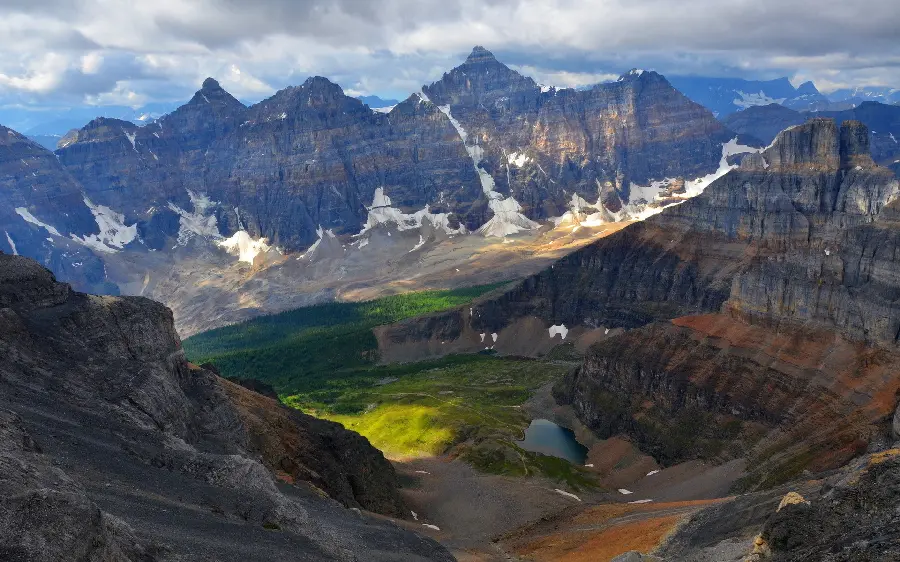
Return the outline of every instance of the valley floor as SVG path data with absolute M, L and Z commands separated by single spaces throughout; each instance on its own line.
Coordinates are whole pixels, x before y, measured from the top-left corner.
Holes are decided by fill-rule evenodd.
M 415 519 L 405 524 L 440 541 L 462 562 L 482 562 L 508 560 L 605 562 L 626 551 L 650 552 L 691 515 L 705 507 L 724 501 L 732 484 L 743 475 L 743 459 L 713 467 L 694 460 L 664 469 L 622 439 L 599 440 L 580 424 L 569 407 L 556 405 L 550 394 L 551 382 L 538 388 L 522 409 L 527 418 L 546 417 L 574 428 L 579 438 L 591 445 L 585 470 L 596 483 L 594 488 L 575 487 L 543 474 L 509 475 L 483 473 L 450 454 L 393 460 L 403 483 L 403 495 Z M 736 545 L 737 550 L 748 552 L 750 543 Z

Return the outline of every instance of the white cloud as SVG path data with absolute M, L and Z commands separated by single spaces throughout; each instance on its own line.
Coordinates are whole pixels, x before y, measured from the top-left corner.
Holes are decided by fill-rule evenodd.
M 813 8 L 807 0 L 683 0 L 674 10 L 669 0 L 283 0 L 261 0 L 251 3 L 216 0 L 131 2 L 123 0 L 83 0 L 77 4 L 60 0 L 7 0 L 0 11 L 0 104 L 67 98 L 72 103 L 134 103 L 146 99 L 186 100 L 206 76 L 215 76 L 225 88 L 242 99 L 258 99 L 313 74 L 327 75 L 352 92 L 405 96 L 459 63 L 473 44 L 483 44 L 545 85 L 581 86 L 605 80 L 633 66 L 654 68 L 665 74 L 742 74 L 752 77 L 790 76 L 795 81 L 812 79 L 825 90 L 851 85 L 900 85 L 900 13 L 894 0 L 819 0 Z

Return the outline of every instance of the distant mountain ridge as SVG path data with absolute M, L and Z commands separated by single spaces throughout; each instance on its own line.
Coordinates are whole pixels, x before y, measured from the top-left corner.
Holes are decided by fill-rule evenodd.
M 770 80 L 751 80 L 729 77 L 669 76 L 670 82 L 692 100 L 708 108 L 719 118 L 723 120 L 736 113 L 755 107 L 777 104 L 798 111 L 812 112 L 841 111 L 854 108 L 865 102 L 878 102 L 886 104 L 900 104 L 900 89 L 885 87 L 864 87 L 839 89 L 827 94 L 820 92 L 812 81 L 808 81 L 795 88 L 787 77 Z
M 815 117 L 825 117 L 834 119 L 839 124 L 849 120 L 858 120 L 868 127 L 872 157 L 877 163 L 889 167 L 899 165 L 900 155 L 900 106 L 867 101 L 854 108 L 838 111 L 823 111 L 815 113 L 801 113 L 775 104 L 749 108 L 748 110 L 730 115 L 723 120 L 724 124 L 734 131 L 753 137 L 764 143 L 771 143 L 781 130 L 803 123 Z
M 734 166 L 738 153 L 755 150 L 733 142 L 736 136 L 704 109 L 681 94 L 660 74 L 633 70 L 615 82 L 580 91 L 542 87 L 498 61 L 489 51 L 477 46 L 464 63 L 386 112 L 349 96 L 327 78 L 313 77 L 248 108 L 210 77 L 187 103 L 143 127 L 122 119 L 100 117 L 61 138 L 55 156 L 11 130 L 2 140 L 8 148 L 0 154 L 0 174 L 8 186 L 0 195 L 0 249 L 36 258 L 79 288 L 99 292 L 151 293 L 170 268 L 194 259 L 194 268 L 252 266 L 258 261 L 296 262 L 313 272 L 319 260 L 363 259 L 377 247 L 410 243 L 399 255 L 460 235 L 502 237 L 564 226 L 573 230 L 644 218 L 701 191 L 705 185 Z M 35 189 L 35 178 L 44 178 L 53 195 Z M 50 195 L 66 205 L 49 203 Z
M 749 80 L 738 78 L 729 78 L 686 76 L 675 76 L 670 78 L 672 84 L 690 98 L 711 110 L 719 118 L 753 107 L 775 103 L 798 110 L 815 111 L 828 109 L 830 101 L 827 97 L 820 93 L 812 82 L 806 82 L 796 89 L 786 77 L 772 80 Z

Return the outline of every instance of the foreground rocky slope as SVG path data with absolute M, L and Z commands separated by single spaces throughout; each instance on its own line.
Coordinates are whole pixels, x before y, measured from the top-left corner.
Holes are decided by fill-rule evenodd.
M 556 388 L 557 397 L 575 408 L 582 420 L 603 438 L 624 432 L 665 464 L 696 458 L 719 460 L 746 458 L 749 466 L 740 486 L 749 490 L 785 482 L 804 471 L 833 469 L 887 437 L 887 423 L 896 405 L 898 355 L 896 351 L 900 317 L 897 312 L 898 180 L 889 170 L 876 166 L 869 155 L 868 132 L 860 122 L 817 119 L 783 132 L 768 150 L 744 157 L 741 167 L 711 185 L 702 195 L 571 254 L 502 295 L 467 308 L 382 329 L 378 335 L 385 358 L 412 358 L 450 351 L 474 351 L 489 347 L 504 353 L 541 353 L 564 340 L 586 348 L 592 341 L 583 366 Z M 480 334 L 496 334 L 487 345 Z
M 900 536 L 898 532 L 896 506 L 899 500 L 900 449 L 891 449 L 861 457 L 845 467 L 821 478 L 735 498 L 695 514 L 649 558 L 631 554 L 634 561 L 649 560 L 689 562 L 717 561 L 722 562 L 797 562 L 811 560 L 826 562 L 869 562 L 900 559 Z M 622 562 L 630 559 L 623 556 Z
M 17 560 L 331 560 L 452 560 L 438 544 L 343 506 L 399 515 L 403 513 L 393 468 L 365 439 L 338 426 L 288 410 L 273 401 L 186 362 L 168 309 L 147 299 L 92 296 L 74 292 L 30 259 L 0 254 L 0 412 L 0 437 L 4 444 L 0 462 L 0 553 Z

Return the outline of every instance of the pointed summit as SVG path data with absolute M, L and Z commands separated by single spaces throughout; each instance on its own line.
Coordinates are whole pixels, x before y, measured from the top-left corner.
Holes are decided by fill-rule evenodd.
M 481 46 L 475 46 L 465 62 L 467 64 L 476 64 L 490 62 L 497 62 L 496 57 L 488 50 Z
M 300 87 L 306 89 L 312 92 L 328 92 L 334 94 L 344 95 L 343 89 L 337 84 L 325 77 L 319 76 L 309 76 Z
M 187 105 L 212 105 L 235 109 L 245 107 L 240 102 L 229 93 L 221 87 L 218 81 L 211 77 L 207 77 L 203 82 L 200 90 L 197 91 Z
M 821 95 L 820 93 L 812 81 L 807 81 L 800 85 L 797 89 L 797 93 L 800 95 Z

